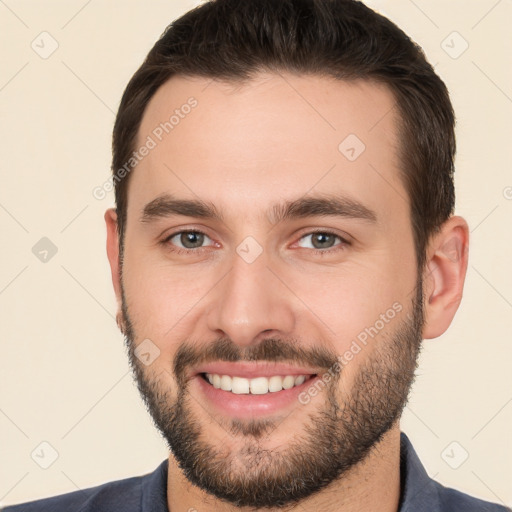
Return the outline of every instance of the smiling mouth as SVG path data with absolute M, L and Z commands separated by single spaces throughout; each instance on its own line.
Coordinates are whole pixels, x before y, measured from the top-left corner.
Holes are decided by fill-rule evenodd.
M 301 385 L 305 382 L 315 377 L 317 374 L 297 375 L 286 375 L 284 376 L 278 375 L 267 377 L 262 376 L 249 379 L 237 376 L 223 375 L 211 373 L 199 373 L 200 377 L 202 378 L 216 389 L 218 389 L 236 394 L 247 394 L 262 395 L 270 393 L 275 393 Z

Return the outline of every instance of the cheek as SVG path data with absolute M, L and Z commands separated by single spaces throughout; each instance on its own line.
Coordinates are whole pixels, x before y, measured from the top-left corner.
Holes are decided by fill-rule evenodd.
M 323 339 L 337 355 L 342 377 L 336 391 L 342 395 L 354 389 L 363 367 L 371 361 L 378 364 L 384 364 L 379 353 L 389 347 L 401 323 L 405 321 L 410 307 L 410 298 L 403 294 L 404 289 L 392 281 L 386 281 L 382 275 L 379 282 L 373 273 L 374 280 L 368 277 L 358 279 L 353 274 L 331 280 L 323 289 L 323 293 L 317 292 L 309 296 L 308 307 L 321 319 Z M 314 315 L 308 314 L 308 322 L 319 324 Z
M 318 324 L 319 319 L 324 327 L 324 338 L 333 340 L 337 353 L 342 353 L 358 335 L 378 323 L 377 328 L 382 326 L 381 314 L 385 316 L 385 320 L 395 316 L 395 310 L 405 308 L 405 297 L 410 288 L 394 276 L 394 270 L 381 258 L 369 261 L 363 264 L 351 264 L 326 273 L 318 273 L 314 276 L 305 274 L 295 276 L 291 287 L 307 306 L 306 315 Z M 293 279 L 290 275 L 289 282 Z
M 157 340 L 161 340 L 186 336 L 184 327 L 190 314 L 200 306 L 200 300 L 216 281 L 217 273 L 184 267 L 175 267 L 164 261 L 150 258 L 142 252 L 134 251 L 126 254 L 123 269 L 123 284 L 131 320 L 138 335 Z

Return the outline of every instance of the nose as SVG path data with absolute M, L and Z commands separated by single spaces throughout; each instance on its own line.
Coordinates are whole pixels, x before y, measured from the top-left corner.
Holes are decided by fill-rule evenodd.
M 285 335 L 290 335 L 293 331 L 295 324 L 295 315 L 293 309 L 293 295 L 275 270 L 271 270 L 264 252 L 254 262 L 248 263 L 236 252 L 233 257 L 231 269 L 215 287 L 210 295 L 210 306 L 207 320 L 209 329 L 222 337 L 227 337 L 240 346 L 250 346 L 261 342 L 262 337 Z

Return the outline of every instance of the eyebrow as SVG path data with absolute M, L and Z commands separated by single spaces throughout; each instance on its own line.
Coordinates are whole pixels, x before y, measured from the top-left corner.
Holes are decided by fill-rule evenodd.
M 326 195 L 303 197 L 295 200 L 273 205 L 267 212 L 267 218 L 273 226 L 285 220 L 297 218 L 304 218 L 314 216 L 325 216 L 340 217 L 363 220 L 373 224 L 377 224 L 377 213 L 360 202 L 352 198 L 338 194 L 336 195 Z M 191 217 L 216 220 L 224 223 L 224 218 L 213 203 L 197 199 L 181 199 L 168 194 L 164 194 L 145 204 L 139 222 L 149 223 L 161 218 L 165 218 L 177 215 Z

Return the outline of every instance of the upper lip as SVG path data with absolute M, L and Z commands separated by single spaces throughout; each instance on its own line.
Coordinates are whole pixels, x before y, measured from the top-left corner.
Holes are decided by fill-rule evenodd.
M 206 363 L 195 368 L 192 373 L 192 376 L 203 373 L 236 376 L 246 378 L 253 378 L 261 376 L 268 377 L 279 375 L 281 376 L 292 375 L 296 376 L 301 375 L 307 376 L 320 373 L 320 370 L 312 367 L 299 367 L 295 365 L 266 362 L 213 362 L 211 363 Z

